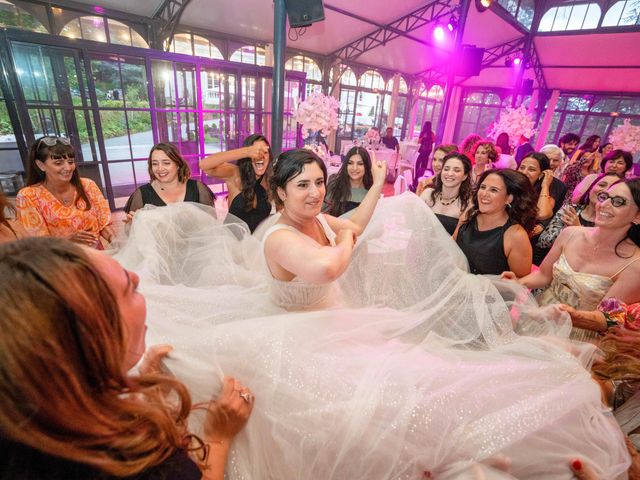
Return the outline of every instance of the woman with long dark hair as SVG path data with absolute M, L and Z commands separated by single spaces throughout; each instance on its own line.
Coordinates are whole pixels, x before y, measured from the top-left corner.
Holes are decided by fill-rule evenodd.
M 470 205 L 472 193 L 470 174 L 472 166 L 467 156 L 457 152 L 448 154 L 444 157 L 442 169 L 435 178 L 434 187 L 425 189 L 421 197 L 433 211 L 449 234 L 453 235 L 460 218 L 464 216 Z
M 494 168 L 506 168 L 517 169 L 518 165 L 513 155 L 511 154 L 512 150 L 510 143 L 509 136 L 506 132 L 502 132 L 497 136 L 496 140 L 495 145 L 498 150 L 498 157 L 494 164 Z
M 29 150 L 27 180 L 27 186 L 20 190 L 16 198 L 16 207 L 18 218 L 29 235 L 36 236 L 53 236 L 66 238 L 74 242 L 102 249 L 101 237 L 110 242 L 115 235 L 111 226 L 111 214 L 108 203 L 95 183 L 88 178 L 81 178 L 77 169 L 75 150 L 68 138 L 45 136 L 37 140 Z
M 244 221 L 248 226 L 251 232 L 265 219 L 270 215 L 272 207 L 268 192 L 269 175 L 272 169 L 272 162 L 273 158 L 268 140 L 262 134 L 253 134 L 246 138 L 242 148 L 211 154 L 200 161 L 200 168 L 210 176 L 224 179 L 228 192 L 227 200 L 229 207 L 229 212 Z
M 334 216 L 340 216 L 347 212 L 352 210 L 360 204 L 373 184 L 372 167 L 372 161 L 368 151 L 361 147 L 353 147 L 347 153 L 344 161 L 338 173 L 329 178 L 327 187 L 327 191 L 323 211 Z
M 492 169 L 481 173 L 472 197 L 473 205 L 468 214 L 466 222 L 459 226 L 456 237 L 456 241 L 469 261 L 471 273 L 500 275 L 504 271 L 513 271 L 519 278 L 531 272 L 532 258 L 532 250 L 529 241 L 529 234 L 535 225 L 536 217 L 535 195 L 530 182 L 522 173 L 508 169 Z
M 423 126 L 418 139 L 419 146 L 419 154 L 415 166 L 415 173 L 413 189 L 416 190 L 419 180 L 424 174 L 428 167 L 428 163 L 433 147 L 435 134 L 432 130 L 432 125 L 430 121 L 426 121 Z

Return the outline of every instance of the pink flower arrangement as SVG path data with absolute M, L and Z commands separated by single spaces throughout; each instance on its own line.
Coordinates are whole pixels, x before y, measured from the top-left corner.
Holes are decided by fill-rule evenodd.
M 632 125 L 629 119 L 625 119 L 622 125 L 618 125 L 613 131 L 609 137 L 609 141 L 613 144 L 614 148 L 628 151 L 634 154 L 640 152 L 640 126 Z
M 531 139 L 536 132 L 534 127 L 535 123 L 525 107 L 522 105 L 516 108 L 506 107 L 501 113 L 498 121 L 493 123 L 489 129 L 488 134 L 488 138 L 496 139 L 499 134 L 504 132 L 508 134 L 511 143 L 517 142 L 521 135 Z
M 335 98 L 317 92 L 311 94 L 308 98 L 300 103 L 293 116 L 294 120 L 299 123 L 311 134 L 315 133 L 319 131 L 322 135 L 326 135 L 330 132 L 336 130 L 338 126 L 338 112 L 339 104 Z

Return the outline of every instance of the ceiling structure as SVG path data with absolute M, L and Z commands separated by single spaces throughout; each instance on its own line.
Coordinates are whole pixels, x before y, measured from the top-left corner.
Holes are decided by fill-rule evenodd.
M 514 56 L 529 44 L 533 57 L 524 72 L 524 78 L 530 78 L 543 87 L 572 91 L 640 93 L 640 24 L 621 27 L 601 27 L 585 30 L 536 33 L 532 35 L 496 1 L 488 11 L 479 12 L 474 0 L 471 0 L 462 43 L 487 49 L 483 62 L 483 70 L 479 76 L 456 79 L 461 85 L 513 88 L 518 78 L 517 68 L 505 66 L 505 58 Z M 294 41 L 287 39 L 287 48 L 324 57 L 329 55 L 333 63 L 343 59 L 387 70 L 413 75 L 441 71 L 440 79 L 446 78 L 446 70 L 452 59 L 453 39 L 437 45 L 432 33 L 437 22 L 446 25 L 453 12 L 459 17 L 456 1 L 428 0 L 396 0 L 391 4 L 386 0 L 325 0 L 325 21 L 311 25 Z M 150 18 L 158 18 L 161 13 L 179 13 L 179 25 L 175 26 L 175 34 L 191 28 L 266 43 L 273 42 L 273 0 L 135 0 L 99 0 L 100 7 Z M 581 1 L 535 0 L 534 25 L 553 6 L 577 6 L 596 2 L 605 13 L 616 0 L 585 0 Z M 96 5 L 92 0 L 75 0 L 76 4 Z

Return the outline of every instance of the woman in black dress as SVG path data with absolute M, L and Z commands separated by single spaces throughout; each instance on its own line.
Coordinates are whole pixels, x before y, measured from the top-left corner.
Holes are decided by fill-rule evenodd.
M 246 138 L 242 148 L 211 154 L 200 161 L 200 168 L 211 176 L 223 179 L 227 187 L 228 193 L 227 199 L 230 213 L 244 221 L 252 233 L 259 224 L 269 216 L 272 210 L 272 205 L 268 193 L 268 186 L 273 158 L 269 143 L 264 135 L 254 134 Z
M 431 154 L 435 136 L 432 130 L 432 125 L 430 121 L 426 121 L 424 124 L 420 133 L 418 141 L 420 145 L 419 150 L 419 154 L 416 160 L 415 167 L 415 173 L 413 189 L 415 191 L 417 187 L 419 179 L 423 176 L 428 167 L 429 158 Z
M 159 206 L 165 206 L 169 203 L 182 202 L 191 202 L 214 206 L 215 196 L 207 186 L 198 180 L 190 179 L 190 167 L 173 144 L 166 143 L 159 143 L 151 149 L 148 160 L 148 169 L 150 182 L 138 188 L 129 198 L 123 210 L 128 214 L 126 221 L 130 221 L 135 211 L 148 204 Z
M 467 221 L 459 227 L 455 237 L 458 244 L 467 258 L 471 273 L 498 275 L 505 271 L 513 271 L 519 278 L 531 272 L 532 258 L 532 248 L 529 242 L 529 233 L 535 224 L 536 218 L 535 194 L 529 181 L 524 174 L 510 169 L 492 169 L 482 173 L 478 179 L 477 186 L 472 197 L 473 205 L 469 212 Z

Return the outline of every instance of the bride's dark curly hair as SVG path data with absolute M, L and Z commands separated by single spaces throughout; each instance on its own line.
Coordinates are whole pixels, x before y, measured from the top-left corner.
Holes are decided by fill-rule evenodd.
M 525 175 L 518 171 L 510 169 L 491 169 L 482 173 L 479 178 L 473 192 L 472 199 L 473 206 L 469 212 L 468 217 L 468 222 L 480 214 L 477 194 L 480 186 L 488 176 L 493 174 L 501 177 L 506 187 L 507 195 L 512 195 L 513 199 L 509 207 L 505 206 L 505 208 L 511 221 L 520 225 L 530 234 L 533 230 L 536 224 L 537 210 L 537 197 L 529 180 Z
M 246 211 L 252 210 L 255 196 L 255 186 L 257 179 L 253 166 L 252 159 L 247 157 L 237 161 L 237 166 L 239 170 L 242 188 L 241 193 L 244 200 L 244 207 Z M 265 174 L 267 183 L 272 172 L 273 156 L 269 142 L 266 137 L 260 134 L 252 134 L 244 140 L 243 144 L 244 148 L 252 145 L 258 141 L 262 141 L 266 143 L 269 149 L 269 162 Z
M 327 175 L 327 170 L 325 165 L 321 159 L 314 153 L 307 149 L 294 149 L 281 153 L 278 157 L 273 167 L 273 173 L 269 179 L 269 184 L 271 196 L 279 210 L 285 205 L 282 200 L 278 195 L 278 188 L 285 190 L 288 182 L 299 175 L 307 164 L 316 163 L 323 173 L 324 181 L 326 185 Z
M 354 155 L 358 155 L 363 159 L 365 172 L 363 179 L 363 185 L 365 189 L 369 190 L 373 184 L 373 178 L 371 168 L 371 160 L 368 151 L 361 147 L 353 147 L 347 153 L 340 169 L 337 174 L 331 176 L 328 182 L 327 189 L 326 200 L 328 207 L 325 211 L 334 216 L 339 216 L 345 213 L 346 208 L 346 204 L 351 198 L 351 184 L 348 172 L 348 162 Z

